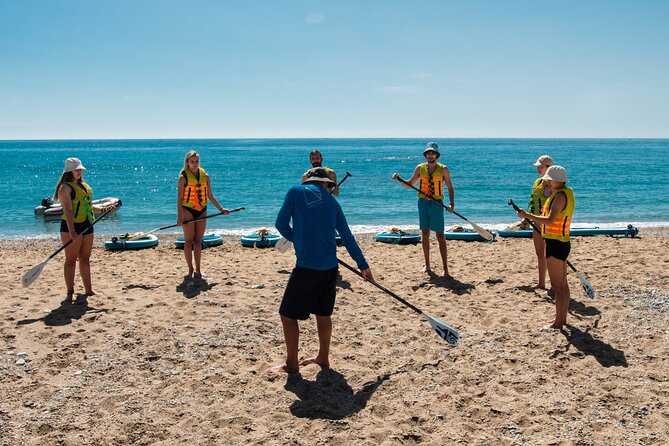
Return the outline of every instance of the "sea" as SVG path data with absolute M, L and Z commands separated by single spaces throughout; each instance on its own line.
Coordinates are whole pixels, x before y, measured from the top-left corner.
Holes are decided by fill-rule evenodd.
M 340 179 L 348 172 L 351 176 L 343 184 L 338 199 L 354 233 L 374 233 L 393 227 L 416 228 L 418 224 L 416 193 L 399 185 L 391 176 L 395 171 L 408 180 L 416 166 L 424 160 L 422 153 L 428 141 L 438 142 L 441 153 L 440 161 L 450 168 L 455 194 L 456 210 L 469 220 L 489 229 L 500 229 L 518 220 L 507 200 L 511 198 L 524 208 L 537 173 L 532 164 L 540 155 L 547 154 L 566 169 L 577 200 L 573 227 L 623 227 L 630 224 L 640 227 L 669 226 L 669 139 L 449 139 L 428 138 L 424 139 L 213 139 L 111 140 L 0 140 L 0 176 L 3 192 L 0 196 L 0 239 L 52 238 L 58 236 L 59 222 L 45 221 L 33 212 L 44 198 L 52 195 L 67 157 L 79 157 L 87 169 L 83 177 L 94 190 L 94 198 L 117 197 L 124 203 L 120 210 L 96 224 L 96 234 L 113 235 L 146 231 L 175 223 L 177 206 L 177 180 L 186 152 L 192 149 L 200 153 L 202 166 L 211 177 L 212 190 L 221 204 L 228 208 L 246 207 L 244 211 L 209 219 L 206 232 L 242 236 L 263 227 L 273 229 L 277 213 L 289 188 L 300 183 L 301 176 L 309 167 L 309 151 L 319 149 L 324 157 L 323 165 L 334 169 Z M 466 223 L 448 212 L 445 216 L 447 226 Z M 181 228 L 173 228 L 164 232 L 179 233 Z

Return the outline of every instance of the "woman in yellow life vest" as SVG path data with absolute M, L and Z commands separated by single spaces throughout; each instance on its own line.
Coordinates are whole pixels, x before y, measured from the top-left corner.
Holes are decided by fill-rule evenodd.
M 84 286 L 84 294 L 77 297 L 77 303 L 85 303 L 88 296 L 96 295 L 92 287 L 90 264 L 94 235 L 94 229 L 92 225 L 95 211 L 102 212 L 114 209 L 113 205 L 101 207 L 92 205 L 92 189 L 83 179 L 83 173 L 86 169 L 78 158 L 68 158 L 65 162 L 64 170 L 55 188 L 54 198 L 59 200 L 64 212 L 61 221 L 60 233 L 63 244 L 73 240 L 65 249 L 64 279 L 67 291 L 65 302 L 72 303 L 74 294 L 74 279 L 77 261 L 79 261 L 79 270 Z
M 555 302 L 556 310 L 555 319 L 543 328 L 559 329 L 566 325 L 570 294 L 567 279 L 567 266 L 566 261 L 570 251 L 570 227 L 575 205 L 573 189 L 566 187 L 567 175 L 565 168 L 555 165 L 549 167 L 543 177 L 548 183 L 551 194 L 545 202 L 540 215 L 531 214 L 525 211 L 518 212 L 518 217 L 530 219 L 539 224 L 542 230 L 541 236 L 545 239 L 547 267 L 552 287 L 555 292 Z
M 540 214 L 544 204 L 550 195 L 550 190 L 547 180 L 542 178 L 548 168 L 554 164 L 553 160 L 549 155 L 544 155 L 539 157 L 533 165 L 536 169 L 539 176 L 536 180 L 533 185 L 528 204 L 527 212 L 531 214 Z M 546 290 L 546 273 L 547 269 L 545 248 L 545 242 L 542 235 L 533 230 L 532 234 L 538 265 L 538 283 L 534 288 Z
M 188 278 L 201 278 L 201 241 L 206 229 L 206 220 L 200 220 L 192 223 L 188 222 L 207 216 L 207 204 L 210 202 L 226 216 L 230 212 L 221 206 L 212 193 L 209 175 L 200 166 L 200 155 L 192 149 L 186 155 L 184 159 L 184 166 L 180 173 L 178 181 L 177 208 L 177 225 L 182 226 L 184 234 L 184 253 L 188 267 Z

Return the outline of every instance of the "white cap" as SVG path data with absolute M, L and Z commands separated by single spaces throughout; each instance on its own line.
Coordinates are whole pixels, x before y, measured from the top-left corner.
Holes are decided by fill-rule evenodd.
M 77 170 L 86 170 L 86 169 L 78 158 L 68 158 L 65 162 L 63 173 L 70 172 Z
M 554 165 L 554 162 L 552 158 L 548 155 L 541 155 L 534 164 L 531 164 L 535 167 L 544 166 L 548 167 Z
M 567 173 L 565 168 L 561 166 L 557 165 L 553 165 L 548 168 L 542 178 L 545 180 L 549 180 L 567 183 Z

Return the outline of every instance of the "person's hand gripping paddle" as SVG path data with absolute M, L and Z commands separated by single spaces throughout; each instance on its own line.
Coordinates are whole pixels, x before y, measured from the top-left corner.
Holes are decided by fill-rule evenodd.
M 23 275 L 22 280 L 22 287 L 28 287 L 35 282 L 48 262 L 59 253 L 62 251 L 75 240 L 71 239 L 40 263 L 32 268 Z M 92 224 L 79 234 L 77 235 L 81 236 L 85 235 L 94 225 L 115 209 L 112 207 L 93 221 Z
M 589 298 L 594 299 L 596 294 L 594 288 L 583 274 L 576 269 L 572 263 L 567 259 L 566 262 L 570 269 L 576 274 L 580 281 L 582 287 L 585 293 Z M 513 201 L 510 197 L 507 203 L 513 207 L 516 212 L 520 212 L 521 210 Z M 536 231 L 541 235 L 541 231 L 532 220 L 528 219 L 527 220 L 533 228 Z
M 492 241 L 494 238 L 493 234 L 485 229 L 474 223 L 470 221 L 462 215 L 452 209 L 448 206 L 444 205 L 441 201 L 435 199 L 431 199 L 440 204 L 443 208 L 457 216 L 471 225 L 473 229 L 487 241 Z M 414 186 L 397 175 L 396 179 L 401 183 L 406 185 L 420 193 L 422 193 L 419 189 Z
M 294 244 L 290 241 L 283 237 L 275 244 L 275 250 L 276 248 L 279 252 L 284 253 L 290 249 L 292 246 Z M 345 175 L 341 180 L 336 186 L 338 188 L 343 184 L 346 179 L 352 175 L 351 173 L 347 171 Z
M 459 338 L 459 332 L 447 324 L 433 317 L 394 293 L 378 283 L 369 279 L 368 282 L 380 289 L 401 303 L 419 314 L 426 319 L 437 334 L 445 341 L 454 346 L 458 344 Z M 340 264 L 356 274 L 362 277 L 362 273 L 356 269 L 341 260 L 337 259 Z

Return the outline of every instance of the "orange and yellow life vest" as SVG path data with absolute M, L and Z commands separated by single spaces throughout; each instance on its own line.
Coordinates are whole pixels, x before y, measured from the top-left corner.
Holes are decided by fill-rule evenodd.
M 420 179 L 419 188 L 421 192 L 417 194 L 419 198 L 424 198 L 428 196 L 435 199 L 443 199 L 444 193 L 443 170 L 445 166 L 437 162 L 434 170 L 430 176 L 428 169 L 428 163 L 422 163 L 420 166 Z
M 547 197 L 546 193 L 548 186 L 547 180 L 545 180 L 542 178 L 537 178 L 533 185 L 532 190 L 528 204 L 527 212 L 535 215 L 540 214 L 547 199 L 550 194 Z
M 184 188 L 184 191 L 182 199 L 182 206 L 200 211 L 207 206 L 208 200 L 207 175 L 203 168 L 199 168 L 198 177 L 195 176 L 190 169 L 187 168 L 182 171 L 182 175 L 185 175 L 187 182 Z
M 93 193 L 92 190 L 85 182 L 81 181 L 82 182 L 68 182 L 62 183 L 69 185 L 75 193 L 75 195 L 72 201 L 73 223 L 81 223 L 87 220 L 92 223 L 95 218 L 92 203 L 92 197 Z M 66 221 L 66 215 L 64 212 L 61 219 Z
M 570 188 L 565 187 L 554 192 L 551 195 L 546 201 L 542 209 L 542 216 L 549 216 L 552 202 L 557 195 L 561 193 L 565 194 L 567 201 L 565 209 L 561 211 L 556 219 L 553 223 L 542 225 L 542 237 L 546 239 L 553 239 L 568 243 L 570 239 L 570 227 L 575 206 L 575 200 L 573 190 Z

